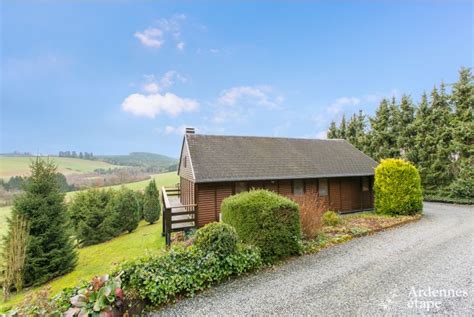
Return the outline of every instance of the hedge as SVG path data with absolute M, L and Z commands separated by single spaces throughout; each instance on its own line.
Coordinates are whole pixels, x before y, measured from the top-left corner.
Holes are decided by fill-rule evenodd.
M 299 250 L 299 242 L 301 238 L 301 232 L 299 212 L 299 208 L 297 204 L 289 199 L 269 191 L 265 190 L 251 190 L 226 198 L 221 205 L 222 221 L 231 225 L 236 229 L 238 235 L 242 242 L 256 246 L 261 250 L 262 259 L 267 263 L 271 263 L 283 257 L 298 254 Z
M 377 213 L 393 215 L 412 215 L 422 211 L 422 202 L 423 200 L 420 176 L 418 170 L 410 163 L 401 159 L 386 159 L 381 162 L 375 170 L 374 195 L 375 193 L 375 209 Z
M 174 247 L 164 254 L 140 259 L 122 265 L 120 269 L 123 288 L 125 292 L 136 292 L 142 300 L 154 306 L 172 301 L 178 296 L 188 296 L 207 288 L 213 284 L 233 275 L 238 275 L 259 268 L 262 262 L 258 249 L 252 247 L 239 244 L 235 251 L 223 258 L 212 252 L 207 253 L 203 250 L 195 246 L 185 248 L 179 245 Z
M 235 229 L 231 226 L 227 224 L 223 223 L 218 223 L 214 222 L 206 225 L 198 230 L 195 238 L 194 245 L 199 248 L 205 252 L 213 252 L 221 257 L 225 257 L 231 254 L 235 251 L 237 247 L 238 237 Z

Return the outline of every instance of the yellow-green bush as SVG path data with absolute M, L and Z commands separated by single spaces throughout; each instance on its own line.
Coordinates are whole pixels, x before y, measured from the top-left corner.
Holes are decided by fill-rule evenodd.
M 412 215 L 422 211 L 422 193 L 420 176 L 418 170 L 409 162 L 399 159 L 387 159 L 382 161 L 375 170 L 375 180 L 374 184 L 375 202 L 375 209 L 377 213 L 393 215 Z
M 334 211 L 328 211 L 323 214 L 323 224 L 326 226 L 335 226 L 341 223 L 342 222 L 342 218 L 339 214 Z

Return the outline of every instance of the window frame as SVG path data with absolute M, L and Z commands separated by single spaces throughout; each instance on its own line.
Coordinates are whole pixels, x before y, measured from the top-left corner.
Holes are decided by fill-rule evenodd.
M 327 197 L 329 194 L 329 182 L 328 178 L 322 178 L 318 179 L 318 193 L 319 197 Z M 325 182 L 325 191 L 326 192 L 322 193 L 322 183 Z
M 292 181 L 294 182 L 293 183 L 292 190 L 293 195 L 297 196 L 301 196 L 305 194 L 305 187 L 304 180 L 300 179 L 296 179 Z M 297 193 L 295 184 L 299 183 L 298 184 L 302 185 L 301 186 L 298 191 Z

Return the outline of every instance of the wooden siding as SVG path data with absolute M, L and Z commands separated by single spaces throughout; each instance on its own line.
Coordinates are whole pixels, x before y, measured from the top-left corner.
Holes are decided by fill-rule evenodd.
M 188 151 L 188 147 L 186 139 L 185 138 L 183 145 L 181 156 L 180 155 L 181 158 L 179 170 L 179 176 L 188 180 L 194 180 L 191 161 L 190 156 Z
M 346 178 L 332 178 L 328 179 L 328 196 L 320 197 L 326 201 L 328 209 L 342 212 L 346 212 L 373 208 L 373 176 L 369 180 L 369 191 L 362 192 L 362 181 L 361 177 L 348 177 Z M 235 193 L 235 182 L 210 183 L 198 184 L 195 185 L 184 178 L 181 178 L 181 183 L 186 188 L 185 192 L 192 191 L 193 195 L 188 197 L 196 197 L 197 222 L 198 228 L 210 222 L 219 221 L 220 217 L 220 207 L 224 199 Z M 284 196 L 291 196 L 293 193 L 293 182 L 290 180 L 281 180 L 277 181 L 253 181 L 245 182 L 248 189 L 257 188 L 267 189 L 278 193 Z M 304 195 L 314 195 L 318 193 L 318 179 L 306 179 L 304 182 Z
M 193 204 L 195 203 L 195 199 L 194 195 L 195 193 L 194 186 L 194 182 L 182 177 L 180 177 L 180 190 L 181 188 L 180 195 L 180 202 L 184 205 L 188 205 Z

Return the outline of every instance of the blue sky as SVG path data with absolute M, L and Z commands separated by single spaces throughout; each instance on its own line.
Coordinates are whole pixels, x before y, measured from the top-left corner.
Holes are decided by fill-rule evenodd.
M 331 120 L 362 109 L 371 114 L 380 98 L 408 92 L 418 101 L 419 94 L 444 80 L 447 84 L 456 81 L 459 66 L 471 67 L 473 59 L 473 7 L 471 1 L 336 1 L 292 2 L 288 1 L 236 2 L 206 1 L 193 2 L 141 1 L 73 1 L 68 3 L 48 1 L 3 1 L 1 11 L 1 152 L 21 151 L 56 153 L 61 150 L 91 151 L 97 154 L 119 154 L 143 150 L 178 157 L 183 126 L 194 126 L 200 133 L 302 137 L 321 137 Z

